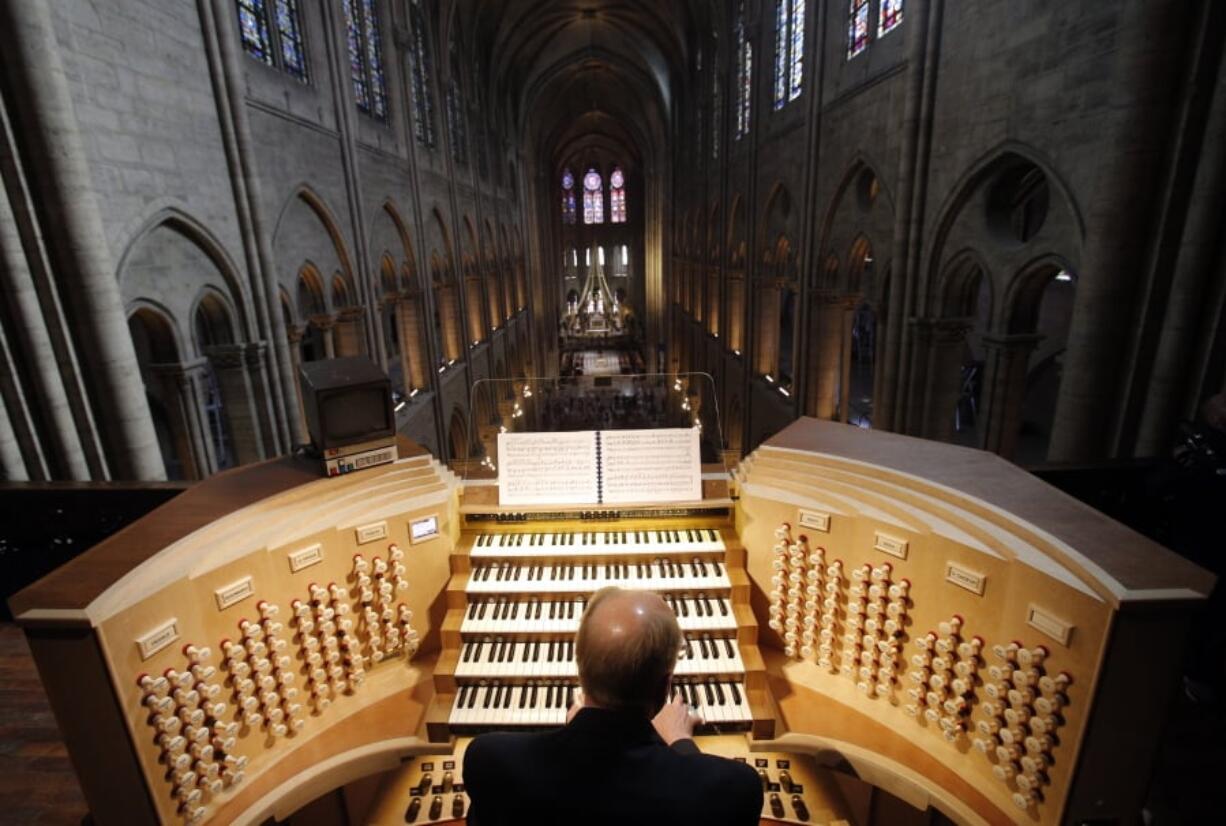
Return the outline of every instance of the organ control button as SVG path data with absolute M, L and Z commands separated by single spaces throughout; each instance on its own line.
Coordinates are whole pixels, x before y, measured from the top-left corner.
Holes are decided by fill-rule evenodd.
M 404 818 L 406 823 L 411 823 L 416 821 L 419 816 L 421 807 L 421 802 L 422 798 L 414 795 L 411 799 L 408 807 L 405 812 Z
M 784 806 L 779 794 L 772 792 L 769 796 L 769 804 L 772 815 L 776 818 L 783 818 L 785 814 Z
M 809 817 L 809 812 L 802 797 L 798 794 L 793 794 L 791 798 L 792 806 L 798 820 L 804 821 L 808 821 Z
M 1027 809 L 1035 802 L 1036 798 L 1034 792 L 1026 791 L 1019 791 L 1012 794 L 1012 799 L 1016 806 L 1023 810 Z
M 453 797 L 451 814 L 452 818 L 458 819 L 464 816 L 464 795 L 457 793 Z
M 443 797 L 440 795 L 435 795 L 432 800 L 429 812 L 429 816 L 432 821 L 440 818 L 443 810 Z

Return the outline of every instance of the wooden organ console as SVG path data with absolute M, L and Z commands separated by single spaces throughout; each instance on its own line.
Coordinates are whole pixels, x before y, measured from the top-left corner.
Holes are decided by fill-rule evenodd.
M 855 819 L 823 765 L 835 763 L 921 809 L 933 807 L 958 824 L 1132 823 L 1137 819 L 1191 611 L 1213 586 L 1212 576 L 992 455 L 942 444 L 803 419 L 771 438 L 728 475 L 707 473 L 701 503 L 618 508 L 499 508 L 495 486 L 463 482 L 422 450 L 402 443 L 399 463 L 325 480 L 310 462 L 289 458 L 229 471 L 203 482 L 12 598 L 11 607 L 22 624 L 96 823 L 257 823 L 283 819 L 326 792 L 382 776 L 349 823 L 458 822 L 465 812 L 461 755 L 475 731 L 560 725 L 577 684 L 572 641 L 586 598 L 605 584 L 656 589 L 674 608 L 688 643 L 675 682 L 708 721 L 699 743 L 705 750 L 755 762 L 767 787 L 765 821 L 851 824 Z

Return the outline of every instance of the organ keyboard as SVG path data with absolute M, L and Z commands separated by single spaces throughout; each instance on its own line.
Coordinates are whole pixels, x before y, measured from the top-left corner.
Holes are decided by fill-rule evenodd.
M 659 508 L 500 508 L 492 485 L 465 484 L 419 448 L 402 442 L 399 463 L 323 480 L 312 462 L 289 458 L 230 471 L 201 483 L 9 601 L 23 627 L 97 824 L 254 823 L 286 817 L 319 795 L 430 753 L 460 776 L 461 734 L 494 728 L 550 727 L 562 722 L 576 687 L 572 640 L 588 596 L 607 584 L 654 589 L 674 608 L 687 641 L 674 683 L 717 732 L 770 755 L 767 814 L 790 818 L 809 803 L 781 783 L 827 754 L 919 808 L 937 808 L 956 823 L 1044 825 L 1134 819 L 1146 790 L 1152 756 L 1134 745 L 1157 743 L 1193 608 L 1214 585 L 1210 575 L 993 456 L 961 448 L 803 419 L 765 442 L 727 478 L 705 480 L 703 501 Z M 416 823 L 464 810 L 463 794 L 426 789 L 416 798 Z

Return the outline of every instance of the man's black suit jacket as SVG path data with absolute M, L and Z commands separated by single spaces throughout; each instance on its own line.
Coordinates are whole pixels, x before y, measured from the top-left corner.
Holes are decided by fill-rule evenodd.
M 669 748 L 643 716 L 585 707 L 564 728 L 539 733 L 499 733 L 480 736 L 470 744 L 464 756 L 463 777 L 470 799 L 469 826 L 509 826 L 513 824 L 616 824 L 620 826 L 646 826 L 650 824 L 693 824 L 697 826 L 747 826 L 758 823 L 763 799 L 761 780 L 749 765 L 701 753 L 692 740 L 679 741 Z

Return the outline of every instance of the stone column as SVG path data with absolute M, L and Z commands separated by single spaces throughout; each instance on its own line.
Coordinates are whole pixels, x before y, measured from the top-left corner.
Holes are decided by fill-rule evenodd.
M 407 390 L 415 389 L 424 390 L 428 385 L 429 379 L 428 358 L 423 346 L 423 339 L 421 326 L 420 295 L 404 293 L 396 306 L 396 319 L 399 329 L 400 356 L 405 384 Z
M 851 404 L 851 378 L 852 334 L 854 323 L 855 311 L 863 297 L 854 293 L 841 298 L 842 311 L 841 318 L 842 329 L 840 339 L 841 357 L 841 375 L 838 399 L 839 419 L 844 423 L 848 423 Z
M 470 276 L 465 279 L 467 318 L 467 334 L 465 345 L 470 345 L 474 342 L 483 340 L 485 336 L 482 307 L 481 280 L 475 276 Z
M 985 335 L 982 340 L 985 352 L 985 372 L 981 416 L 983 424 L 981 431 L 982 447 L 1009 460 L 1014 455 L 1021 426 L 1021 412 L 1030 355 L 1043 336 L 1036 334 L 1013 334 L 1009 335 Z
M 462 358 L 464 350 L 461 335 L 456 293 L 456 285 L 452 283 L 447 283 L 438 290 L 439 308 L 443 342 L 443 361 Z
M 1110 73 L 1102 85 L 1111 98 L 1096 130 L 1113 146 L 1097 165 L 1095 187 L 1085 209 L 1087 231 L 1081 259 L 1085 263 L 1079 276 L 1048 455 L 1062 461 L 1082 461 L 1116 456 L 1118 435 L 1138 336 L 1138 308 L 1146 299 L 1148 283 L 1154 277 L 1151 246 L 1164 211 L 1171 207 L 1162 188 L 1174 139 L 1180 135 L 1183 122 L 1178 116 L 1180 95 L 1171 91 L 1182 87 L 1190 11 L 1200 5 L 1168 0 L 1127 0 L 1119 4 L 1119 24 L 1106 68 Z
M 756 332 L 753 354 L 756 374 L 777 374 L 779 339 L 779 317 L 780 293 L 777 286 L 771 284 L 762 286 L 757 292 Z
M 291 369 L 294 380 L 292 386 L 294 393 L 293 414 L 296 418 L 296 432 L 301 435 L 304 443 L 309 439 L 309 435 L 306 424 L 301 384 L 301 374 L 302 358 L 301 345 L 304 335 L 303 328 L 291 325 L 286 328 L 289 352 L 291 360 Z
M 919 413 L 918 433 L 924 437 L 944 441 L 952 441 L 955 433 L 955 410 L 962 390 L 962 371 L 966 350 L 966 335 L 973 326 L 973 320 L 964 318 L 946 319 L 915 319 L 912 324 L 916 357 L 922 360 L 923 369 L 915 372 L 924 378 L 925 391 L 922 395 L 923 406 Z
M 273 388 L 273 375 L 269 369 L 269 357 L 271 348 L 265 341 L 246 343 L 245 348 L 246 368 L 253 395 L 253 403 L 264 447 L 264 457 L 269 458 L 279 454 L 278 417 Z
M 820 419 L 833 420 L 838 414 L 839 385 L 842 379 L 844 324 L 844 301 L 842 297 L 829 293 L 818 293 L 814 298 L 817 305 L 815 314 L 816 336 L 815 341 L 817 348 L 813 380 L 813 415 Z
M 363 323 L 365 314 L 361 308 L 351 307 L 342 310 L 337 313 L 335 325 L 331 333 L 333 340 L 334 357 L 351 357 L 360 356 L 365 354 Z
M 217 379 L 221 394 L 236 464 L 245 464 L 267 458 L 256 403 L 256 396 L 249 371 L 250 355 L 248 345 L 235 344 L 210 347 L 205 353 Z
M 142 382 L 134 346 L 129 334 L 112 255 L 94 192 L 94 183 L 81 140 L 71 92 L 60 58 L 63 48 L 55 34 L 51 5 L 41 0 L 10 0 L 0 5 L 0 29 L 6 32 L 0 63 L 13 92 L 14 128 L 22 133 L 32 173 L 27 179 L 43 216 L 41 225 L 61 288 L 61 297 L 72 309 L 74 342 L 84 365 L 81 373 L 102 419 L 99 424 L 107 444 L 111 477 L 156 480 L 166 478 L 150 410 L 140 391 Z
M 175 447 L 187 478 L 204 479 L 216 470 L 216 460 L 207 424 L 207 416 L 204 411 L 201 380 L 206 361 L 202 359 L 193 363 L 151 365 L 150 372 L 159 384 L 161 398 L 166 404 Z
M 324 357 L 327 359 L 337 358 L 335 336 L 335 331 L 337 320 L 335 317 L 327 316 L 320 316 L 310 318 L 310 323 L 320 330 L 324 346 Z
M 29 481 L 29 474 L 14 431 L 5 400 L 0 396 L 0 480 L 9 481 Z

